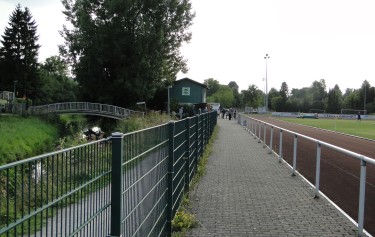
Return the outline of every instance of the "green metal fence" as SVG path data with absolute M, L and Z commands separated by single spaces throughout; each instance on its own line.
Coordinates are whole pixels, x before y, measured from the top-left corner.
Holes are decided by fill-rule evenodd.
M 139 131 L 127 134 L 113 133 L 110 138 L 17 162 L 0 167 L 0 236 L 170 236 L 172 220 L 180 205 L 184 191 L 188 190 L 189 184 L 196 171 L 199 158 L 202 154 L 216 124 L 216 113 L 213 112 Z
M 101 140 L 84 145 L 36 157 L 5 165 L 0 167 L 0 236 L 72 236 L 76 235 L 87 236 L 104 236 L 108 231 L 107 225 L 102 225 L 103 220 L 108 221 L 110 201 L 109 185 L 111 176 L 111 140 Z

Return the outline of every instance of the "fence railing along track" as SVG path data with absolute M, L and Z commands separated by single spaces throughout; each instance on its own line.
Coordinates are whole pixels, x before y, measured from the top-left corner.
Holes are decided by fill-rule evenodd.
M 0 167 L 0 236 L 141 236 L 171 236 L 172 220 L 181 204 L 183 193 L 187 191 L 190 183 L 197 169 L 197 165 L 216 124 L 216 113 L 212 112 L 146 129 L 126 134 L 113 133 L 111 137 L 75 147 L 35 157 L 9 164 Z
M 261 143 L 273 153 L 277 154 L 281 163 L 283 159 L 292 166 L 292 175 L 295 176 L 297 172 L 301 174 L 314 184 L 314 198 L 320 198 L 322 187 L 325 194 L 329 193 L 327 198 L 332 198 L 331 194 L 334 193 L 342 199 L 338 206 L 346 212 L 349 212 L 351 220 L 358 226 L 358 236 L 364 236 L 365 231 L 364 226 L 366 222 L 365 207 L 365 200 L 368 200 L 369 212 L 372 211 L 367 216 L 369 220 L 368 223 L 375 221 L 375 213 L 372 209 L 375 196 L 375 185 L 366 182 L 367 174 L 367 167 L 371 165 L 371 170 L 375 172 L 375 160 L 371 158 L 333 145 L 274 125 L 257 119 L 240 114 L 238 117 L 238 123 L 243 126 L 249 132 Z M 349 197 L 348 200 L 352 200 L 355 192 L 357 195 L 357 204 L 345 202 L 345 197 Z M 337 185 L 345 185 L 345 188 L 337 188 Z M 358 167 L 358 170 L 353 171 L 352 166 Z M 369 223 L 367 227 L 373 230 Z M 338 194 L 334 192 L 342 192 Z M 357 222 L 353 220 L 357 218 Z

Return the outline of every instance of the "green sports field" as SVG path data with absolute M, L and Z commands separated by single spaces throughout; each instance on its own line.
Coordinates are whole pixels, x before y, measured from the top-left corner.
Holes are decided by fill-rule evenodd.
M 375 120 L 365 120 L 359 121 L 355 120 L 337 119 L 312 119 L 290 118 L 278 118 L 281 120 L 299 124 L 301 124 L 315 127 L 344 133 L 362 137 L 371 139 L 375 140 Z

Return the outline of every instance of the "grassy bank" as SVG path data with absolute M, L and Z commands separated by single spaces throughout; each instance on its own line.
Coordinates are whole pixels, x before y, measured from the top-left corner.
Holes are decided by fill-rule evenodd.
M 280 118 L 280 120 L 286 121 L 298 124 L 301 124 L 314 127 L 330 130 L 352 135 L 358 136 L 375 140 L 375 121 L 371 120 L 362 120 L 362 121 L 342 119 L 312 119 L 290 118 Z
M 47 152 L 45 151 L 50 151 L 59 136 L 59 132 L 56 127 L 37 118 L 27 118 L 9 115 L 0 115 L 0 165 Z
M 57 148 L 61 149 L 81 144 L 85 142 L 80 136 L 80 131 L 88 126 L 88 122 L 84 116 L 80 115 L 46 115 L 41 119 L 34 117 L 24 117 L 9 115 L 0 115 L 0 165 L 8 163 L 53 151 Z M 106 122 L 112 124 L 110 130 L 119 131 L 125 133 L 134 131 L 162 124 L 169 121 L 169 115 L 150 114 L 143 118 L 136 117 L 126 120 L 113 121 L 113 119 Z M 94 124 L 105 127 L 105 124 L 100 124 L 100 120 L 96 121 L 90 121 Z

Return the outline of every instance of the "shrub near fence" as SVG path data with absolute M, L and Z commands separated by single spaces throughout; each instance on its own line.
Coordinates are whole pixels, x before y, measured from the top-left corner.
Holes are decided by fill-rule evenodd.
M 212 112 L 190 118 L 127 134 L 115 133 L 110 138 L 13 163 L 0 167 L 0 236 L 170 236 L 172 220 L 180 205 L 184 191 L 188 190 L 189 184 L 195 172 L 199 160 L 216 124 L 216 113 Z

